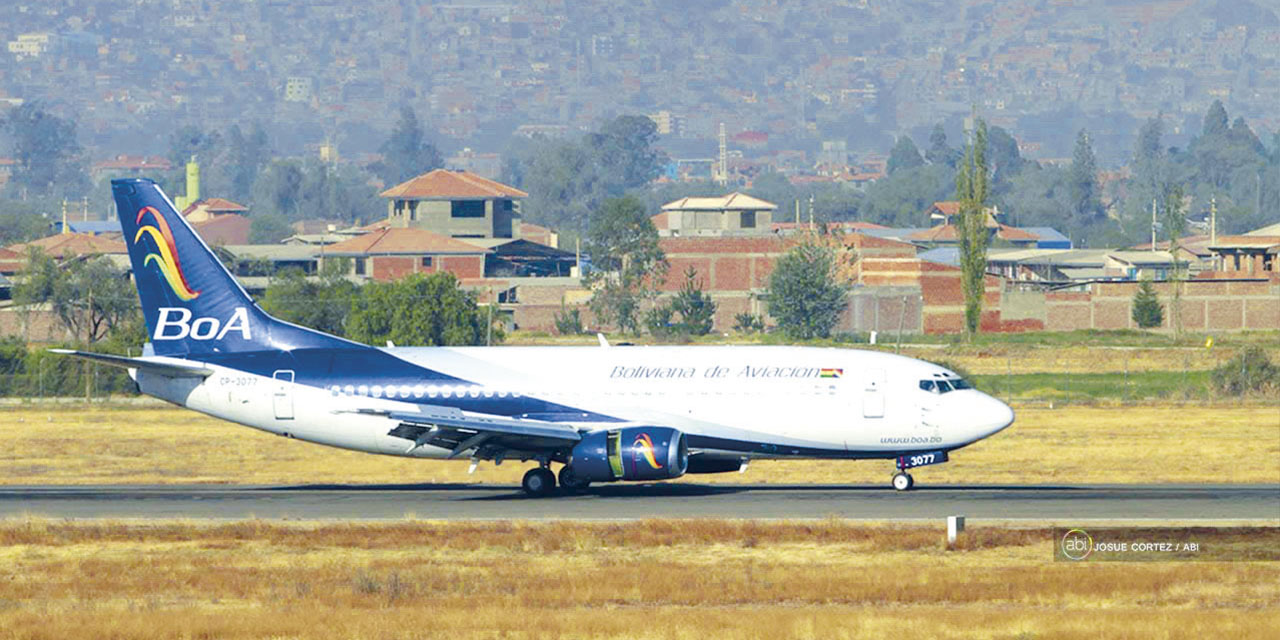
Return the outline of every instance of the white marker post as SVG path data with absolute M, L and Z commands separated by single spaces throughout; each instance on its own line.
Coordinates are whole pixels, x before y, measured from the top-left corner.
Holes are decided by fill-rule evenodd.
M 948 547 L 954 546 L 960 533 L 964 531 L 965 516 L 961 515 L 956 515 L 947 517 L 947 531 Z

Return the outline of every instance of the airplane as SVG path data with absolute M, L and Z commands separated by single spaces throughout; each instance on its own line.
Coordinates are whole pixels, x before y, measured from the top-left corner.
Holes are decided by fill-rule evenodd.
M 522 491 L 531 496 L 574 493 L 596 483 L 669 480 L 688 474 L 743 472 L 751 459 L 798 458 L 815 460 L 886 459 L 896 462 L 891 487 L 902 492 L 914 488 L 910 468 L 947 462 L 950 453 L 1001 431 L 1014 422 L 1013 409 L 942 366 L 902 356 L 868 350 L 781 346 L 610 346 L 602 335 L 601 346 L 373 347 L 272 318 L 254 302 L 153 181 L 131 177 L 111 182 L 150 339 L 139 358 L 63 349 L 56 352 L 127 369 L 140 392 L 214 417 L 287 437 L 346 449 L 402 457 L 471 460 L 472 471 L 480 461 L 537 461 L 522 478 Z

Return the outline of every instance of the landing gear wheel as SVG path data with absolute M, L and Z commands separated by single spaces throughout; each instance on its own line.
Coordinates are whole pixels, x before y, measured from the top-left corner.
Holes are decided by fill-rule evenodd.
M 910 474 L 903 472 L 897 472 L 892 479 L 892 485 L 895 490 L 900 491 L 908 491 L 914 486 L 914 480 Z
M 548 495 L 554 490 L 556 483 L 555 475 L 548 469 L 544 467 L 538 467 L 527 471 L 522 480 L 522 488 L 525 493 L 532 497 L 540 497 Z
M 581 479 L 571 465 L 565 465 L 560 470 L 558 476 L 560 486 L 567 491 L 576 491 L 584 489 L 590 485 L 590 481 Z

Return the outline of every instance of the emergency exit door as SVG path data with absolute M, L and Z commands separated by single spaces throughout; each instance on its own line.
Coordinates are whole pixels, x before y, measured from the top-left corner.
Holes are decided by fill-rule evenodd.
M 290 420 L 294 419 L 293 396 L 293 385 L 295 373 L 293 370 L 276 370 L 273 374 L 274 383 L 273 396 L 274 417 L 279 420 Z

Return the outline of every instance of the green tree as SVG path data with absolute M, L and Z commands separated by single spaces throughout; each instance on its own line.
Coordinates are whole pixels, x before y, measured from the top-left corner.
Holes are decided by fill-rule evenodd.
M 960 204 L 960 209 L 956 219 L 962 290 L 964 295 L 964 314 L 966 334 L 971 336 L 979 331 L 983 300 L 985 293 L 985 278 L 989 237 L 986 225 L 986 204 L 990 195 L 989 172 L 987 161 L 987 127 L 983 119 L 978 119 L 972 139 L 968 145 L 956 181 L 956 197 Z
M 838 277 L 836 255 L 832 248 L 812 243 L 805 243 L 795 247 L 779 258 L 770 277 L 768 290 L 764 297 L 770 314 L 787 337 L 794 339 L 829 338 L 845 305 L 849 286 Z
M 1082 128 L 1078 133 L 1069 172 L 1068 185 L 1073 217 L 1073 226 L 1080 228 L 1093 224 L 1104 215 L 1096 176 L 1097 172 L 1096 160 L 1090 142 L 1088 132 Z
M 376 282 L 365 285 L 354 299 L 346 324 L 348 338 L 369 344 L 383 344 L 388 340 L 401 345 L 428 346 L 477 345 L 501 341 L 504 335 L 499 327 L 489 327 L 490 310 L 480 308 L 473 293 L 460 288 L 457 278 L 451 272 L 438 272 L 431 274 L 414 274 L 395 282 Z
M 23 273 L 23 277 L 13 289 L 13 300 L 20 305 L 47 304 L 76 341 L 82 343 L 95 343 L 106 337 L 113 329 L 136 317 L 139 311 L 137 294 L 125 271 L 117 267 L 105 257 L 67 258 L 60 263 L 39 249 L 31 249 Z
M 1132 318 L 1135 324 L 1144 329 L 1158 327 L 1163 323 L 1164 308 L 1160 302 L 1150 280 L 1143 279 L 1132 300 Z
M 1174 262 L 1169 279 L 1173 287 L 1172 312 L 1171 317 L 1175 336 L 1182 336 L 1182 308 L 1181 301 L 1183 290 L 1183 282 L 1187 277 L 1178 263 L 1179 239 L 1185 235 L 1187 225 L 1184 192 L 1181 184 L 1174 183 L 1169 186 L 1164 195 L 1163 209 L 1164 213 L 1164 226 L 1170 242 L 1170 252 Z
M 893 175 L 904 169 L 909 169 L 921 166 L 925 163 L 917 147 L 912 139 L 907 134 L 899 137 L 891 151 L 887 164 L 887 173 Z
M 293 229 L 286 218 L 282 215 L 275 213 L 263 213 L 251 217 L 250 224 L 249 241 L 253 244 L 272 244 L 280 242 L 293 234 Z
M 708 334 L 712 330 L 717 304 L 702 290 L 702 284 L 694 267 L 690 266 L 684 273 L 685 280 L 680 289 L 671 302 L 671 309 L 681 317 L 676 327 L 681 334 L 700 336 Z
M 267 165 L 255 180 L 252 189 L 255 214 L 272 214 L 287 218 L 300 218 L 302 213 L 304 173 L 300 162 L 296 160 L 286 160 L 282 159 L 273 161 Z
M 655 122 L 646 116 L 634 115 L 623 115 L 615 118 L 601 127 L 600 132 L 586 135 L 586 143 L 593 153 L 601 175 L 617 185 L 609 192 L 614 192 L 646 185 L 658 176 L 665 158 L 663 153 L 654 147 L 658 136 Z
M 1229 130 L 1228 126 L 1229 118 L 1224 106 L 1220 100 L 1215 99 L 1207 111 L 1203 121 L 1202 135 L 1206 137 L 1211 137 L 1225 135 Z
M 934 126 L 930 136 L 930 145 L 925 155 L 926 160 L 932 164 L 944 164 L 953 168 L 959 159 L 958 151 L 949 147 L 945 130 L 941 122 Z
M 267 135 L 261 124 L 255 121 L 247 134 L 237 124 L 233 124 L 226 134 L 228 186 L 227 198 L 243 201 L 251 200 L 254 181 L 270 158 L 270 148 Z
M 77 197 L 88 188 L 88 181 L 84 171 L 81 155 L 82 149 L 77 141 L 76 124 L 73 120 L 61 118 L 48 111 L 40 101 L 31 101 L 12 109 L 3 120 L 3 130 L 10 136 L 11 150 L 16 163 L 11 180 L 11 186 L 23 189 L 30 195 L 59 195 Z
M 400 109 L 400 116 L 390 136 L 379 149 L 383 156 L 382 161 L 374 166 L 374 172 L 389 187 L 442 166 L 443 160 L 437 148 L 427 138 L 412 107 L 403 104 Z
M 584 285 L 594 291 L 590 306 L 596 318 L 607 324 L 614 324 L 621 332 L 638 332 L 639 314 L 642 303 L 656 296 L 658 284 L 664 281 L 668 265 L 658 243 L 657 232 L 639 200 L 631 196 L 606 200 L 601 208 L 592 214 L 584 248 L 591 259 L 592 270 L 584 277 Z
M 325 268 L 320 278 L 308 278 L 300 269 L 289 269 L 272 279 L 261 301 L 262 307 L 269 313 L 282 320 L 328 333 L 341 336 L 346 334 L 346 321 L 359 291 L 355 284 L 344 277 L 346 266 L 343 261 L 326 260 Z

